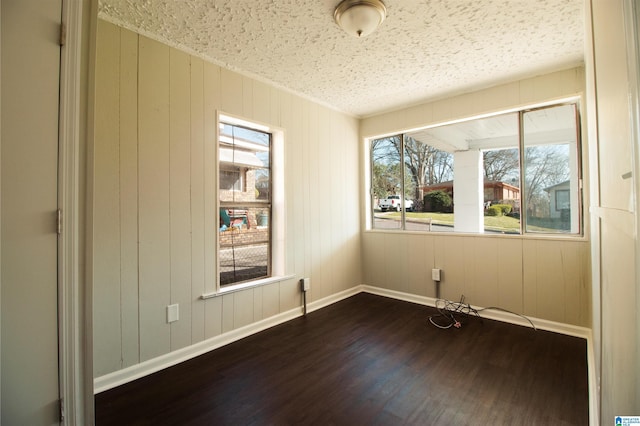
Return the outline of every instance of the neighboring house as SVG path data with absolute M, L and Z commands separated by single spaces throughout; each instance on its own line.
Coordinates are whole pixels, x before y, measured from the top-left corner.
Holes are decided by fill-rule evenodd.
M 256 155 L 258 152 L 269 151 L 264 145 L 257 144 L 248 140 L 222 135 L 220 137 L 219 159 L 220 163 L 220 177 L 219 186 L 221 191 L 234 191 L 233 197 L 229 197 L 236 201 L 255 201 L 258 197 L 256 190 L 256 169 L 264 167 L 263 161 Z
M 520 191 L 518 187 L 499 181 L 492 181 L 484 180 L 484 198 L 485 206 L 498 203 L 498 202 L 512 204 L 515 211 L 519 210 Z M 429 192 L 441 190 L 450 195 L 452 199 L 454 194 L 453 181 L 447 181 L 425 186 L 423 188 L 424 194 Z
M 561 218 L 564 212 L 565 215 L 569 213 L 570 207 L 570 180 L 565 181 L 543 189 L 550 195 L 550 209 L 549 216 L 552 218 Z

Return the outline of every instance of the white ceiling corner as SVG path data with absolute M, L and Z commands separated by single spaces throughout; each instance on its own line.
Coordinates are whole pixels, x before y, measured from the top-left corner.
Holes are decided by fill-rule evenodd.
M 225 66 L 349 114 L 362 117 L 420 102 L 555 70 L 566 69 L 583 63 L 584 39 L 584 0 L 384 0 L 387 7 L 387 18 L 376 32 L 360 40 L 348 35 L 333 22 L 333 10 L 340 0 L 99 0 L 99 17 Z

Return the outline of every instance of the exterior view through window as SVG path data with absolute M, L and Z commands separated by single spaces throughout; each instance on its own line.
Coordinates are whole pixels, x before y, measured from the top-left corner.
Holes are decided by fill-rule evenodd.
M 220 287 L 267 277 L 271 275 L 271 235 L 270 231 L 271 207 L 271 133 L 221 122 L 219 132 L 219 244 L 218 250 Z
M 579 125 L 577 105 L 571 103 L 509 113 L 427 128 L 403 134 L 370 140 L 372 228 L 424 231 L 517 234 L 523 233 L 580 234 L 582 221 Z

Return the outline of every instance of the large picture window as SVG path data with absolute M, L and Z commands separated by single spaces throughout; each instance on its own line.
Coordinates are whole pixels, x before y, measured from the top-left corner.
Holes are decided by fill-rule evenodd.
M 582 234 L 582 225 L 579 116 L 576 103 L 568 103 L 468 120 L 451 124 L 429 127 L 401 134 L 372 139 L 369 143 L 370 162 L 371 228 L 422 231 L 516 234 L 525 233 L 566 234 Z
M 219 280 L 221 287 L 263 278 L 271 277 L 271 248 L 272 186 L 271 159 L 272 135 L 268 132 L 240 125 L 221 122 L 219 130 L 218 158 L 219 162 L 219 236 L 218 240 Z

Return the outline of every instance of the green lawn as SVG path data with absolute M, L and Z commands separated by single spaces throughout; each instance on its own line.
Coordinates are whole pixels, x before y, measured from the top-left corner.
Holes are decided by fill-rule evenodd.
M 485 216 L 484 219 L 485 230 L 498 231 L 496 232 L 519 233 L 520 225 L 519 219 L 506 216 Z M 419 222 L 426 222 L 427 218 L 431 218 L 433 224 L 449 226 L 452 226 L 454 222 L 454 217 L 453 213 L 414 212 L 407 212 L 406 216 L 408 220 Z M 401 212 L 392 212 L 384 215 L 388 217 L 399 220 L 401 215 Z

